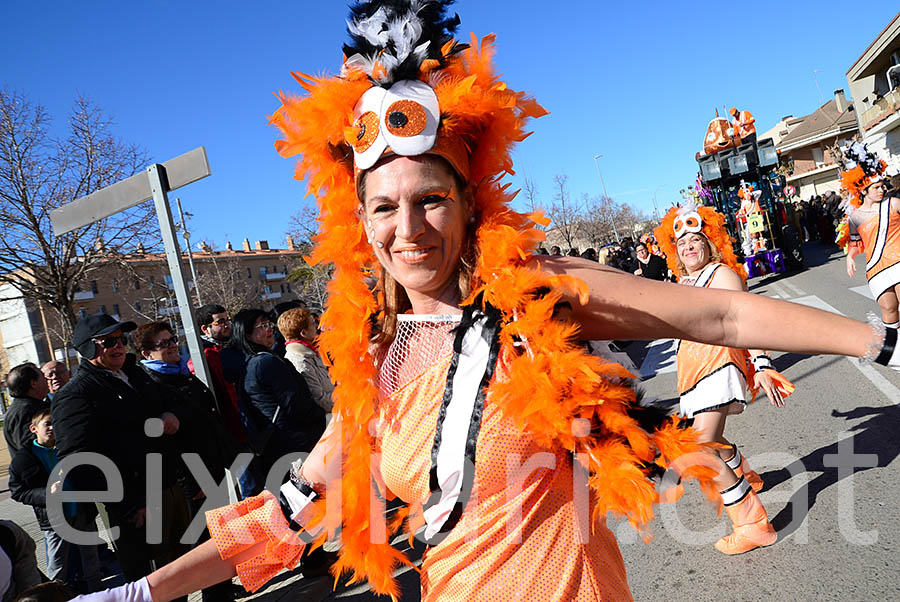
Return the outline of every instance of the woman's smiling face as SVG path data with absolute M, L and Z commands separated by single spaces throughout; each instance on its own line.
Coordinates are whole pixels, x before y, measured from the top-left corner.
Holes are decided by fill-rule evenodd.
M 462 191 L 448 164 L 436 157 L 425 155 L 414 157 L 394 156 L 377 165 L 365 174 L 363 206 L 363 218 L 368 238 L 380 263 L 406 292 L 416 312 L 421 313 L 433 302 L 458 303 L 458 269 L 470 212 Z
M 687 233 L 677 240 L 676 246 L 678 255 L 681 261 L 689 273 L 693 274 L 705 267 L 710 260 L 710 254 L 708 244 L 706 238 L 702 235 L 698 233 Z

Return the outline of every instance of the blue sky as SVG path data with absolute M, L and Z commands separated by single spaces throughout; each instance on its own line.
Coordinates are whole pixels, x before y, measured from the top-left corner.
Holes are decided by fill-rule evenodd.
M 497 66 L 511 87 L 531 92 L 552 114 L 533 122 L 534 134 L 516 150 L 517 187 L 524 175 L 533 178 L 543 201 L 551 202 L 553 175 L 567 173 L 573 197 L 601 191 L 593 156 L 603 154 L 600 164 L 609 194 L 651 214 L 654 191 L 662 209 L 678 197 L 678 190 L 692 184 L 698 168 L 694 159 L 714 110 L 734 106 L 754 112 L 761 133 L 785 115 L 810 114 L 838 88 L 848 89 L 845 72 L 896 13 L 889 3 L 870 3 L 856 14 L 846 2 L 824 1 L 811 8 L 799 2 L 656 2 L 624 3 L 459 0 L 455 7 L 462 20 L 459 35 L 498 33 Z M 347 2 L 331 0 L 260 2 L 33 0 L 5 3 L 0 84 L 25 92 L 34 101 L 45 105 L 60 127 L 78 92 L 89 97 L 115 117 L 118 137 L 142 145 L 153 161 L 163 161 L 204 144 L 213 176 L 176 192 L 191 213 L 193 237 L 217 242 L 265 239 L 273 246 L 283 247 L 287 218 L 309 202 L 303 184 L 292 180 L 293 164 L 274 153 L 276 134 L 266 119 L 278 106 L 275 90 L 299 91 L 289 72 L 334 73 L 340 65 Z M 812 72 L 818 69 L 818 90 Z

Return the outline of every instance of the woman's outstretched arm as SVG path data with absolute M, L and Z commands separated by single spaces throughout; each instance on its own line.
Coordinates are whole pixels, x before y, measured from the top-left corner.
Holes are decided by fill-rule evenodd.
M 590 298 L 584 306 L 574 299 L 570 300 L 576 317 L 582 326 L 582 337 L 586 339 L 623 339 L 644 340 L 662 338 L 676 338 L 746 349 L 753 348 L 811 354 L 834 354 L 863 357 L 872 345 L 878 350 L 882 345 L 868 324 L 802 305 L 743 292 L 688 287 L 640 278 L 579 258 L 542 257 L 538 260 L 544 269 L 556 274 L 567 274 L 583 280 L 590 287 Z
M 220 556 L 214 541 L 209 540 L 172 562 L 153 572 L 147 577 L 153 602 L 166 602 L 230 579 L 236 575 L 236 565 L 265 552 L 266 543 L 262 542 L 231 558 L 223 560 Z

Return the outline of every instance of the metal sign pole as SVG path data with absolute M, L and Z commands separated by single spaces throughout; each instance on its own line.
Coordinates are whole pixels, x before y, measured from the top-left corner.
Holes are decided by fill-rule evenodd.
M 193 363 L 196 376 L 203 381 L 215 396 L 209 370 L 196 327 L 196 320 L 191 302 L 181 259 L 181 253 L 175 233 L 175 228 L 170 207 L 168 202 L 165 169 L 162 165 L 152 164 L 147 170 L 169 269 L 189 350 Z M 217 407 L 221 413 L 218 400 L 216 400 Z
M 169 268 L 191 357 L 197 377 L 207 385 L 221 414 L 220 400 L 216 399 L 209 370 L 197 331 L 195 318 L 183 269 L 172 216 L 166 193 L 211 175 L 205 149 L 200 147 L 164 163 L 152 165 L 146 170 L 52 211 L 50 217 L 54 232 L 57 236 L 100 220 L 135 206 L 152 198 L 154 201 Z M 235 480 L 230 471 L 226 471 L 230 501 L 235 503 Z

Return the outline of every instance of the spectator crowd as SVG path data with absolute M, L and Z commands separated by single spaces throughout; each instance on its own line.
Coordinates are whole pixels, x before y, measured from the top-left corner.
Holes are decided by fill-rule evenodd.
M 11 589 L 2 596 L 4 602 L 46 579 L 61 582 L 74 592 L 84 593 L 102 590 L 99 552 L 107 549 L 97 530 L 98 514 L 114 541 L 114 552 L 126 580 L 135 581 L 209 538 L 202 515 L 206 510 L 227 504 L 231 496 L 250 497 L 267 487 L 278 489 L 298 452 L 309 452 L 325 430 L 331 406 L 332 382 L 317 349 L 318 318 L 301 300 L 278 305 L 273 311 L 242 309 L 233 316 L 222 305 L 205 305 L 195 312 L 210 386 L 195 376 L 195 367 L 183 351 L 177 328 L 164 320 L 140 325 L 104 314 L 84 316 L 75 326 L 72 343 L 82 359 L 71 373 L 65 363 L 52 360 L 41 367 L 28 363 L 13 367 L 5 379 L 12 400 L 4 416 L 3 433 L 11 457 L 9 486 L 12 499 L 32 507 L 45 541 L 46 577 L 35 567 L 16 569 L 21 528 L 0 520 L 0 547 L 12 567 Z M 325 574 L 334 558 L 319 548 L 304 560 L 303 575 Z M 234 600 L 235 591 L 229 581 L 202 592 L 205 601 Z M 64 492 L 89 492 L 93 502 L 70 501 Z M 226 470 L 235 475 L 236 483 L 227 478 Z
M 665 257 L 659 250 L 652 234 L 645 234 L 636 244 L 631 236 L 624 237 L 617 243 L 612 243 L 601 245 L 596 248 L 591 247 L 581 250 L 574 248 L 569 248 L 564 254 L 560 246 L 554 245 L 548 250 L 544 247 L 539 247 L 536 253 L 541 255 L 579 257 L 591 261 L 595 261 L 619 270 L 656 280 L 674 280 L 673 275 L 667 266 Z

